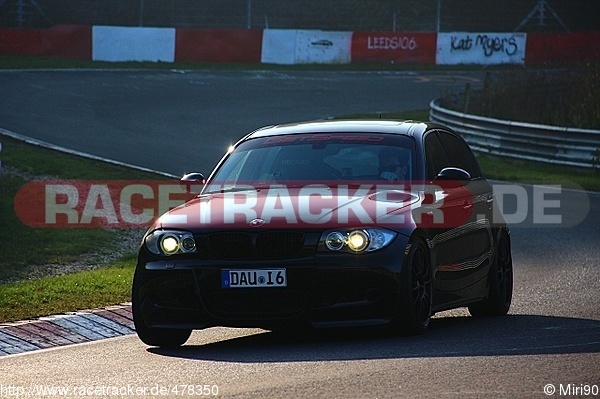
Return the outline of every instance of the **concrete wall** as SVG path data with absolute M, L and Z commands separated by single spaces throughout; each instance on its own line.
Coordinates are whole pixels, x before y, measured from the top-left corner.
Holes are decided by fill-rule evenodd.
M 191 29 L 61 25 L 46 29 L 0 28 L 0 54 L 17 54 L 118 62 L 122 61 L 201 62 L 231 62 L 293 64 L 319 63 L 328 64 L 373 63 L 452 64 L 526 64 L 577 63 L 600 60 L 600 32 L 557 34 L 498 33 L 490 32 L 475 33 L 457 32 L 441 33 L 343 32 L 313 30 L 249 29 Z

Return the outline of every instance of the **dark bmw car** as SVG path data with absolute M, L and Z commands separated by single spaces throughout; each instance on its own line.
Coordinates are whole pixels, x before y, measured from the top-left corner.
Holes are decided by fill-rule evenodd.
M 512 264 L 509 232 L 495 204 L 492 188 L 484 179 L 473 154 L 463 139 L 443 125 L 410 121 L 356 120 L 311 122 L 265 127 L 244 137 L 230 149 L 206 181 L 200 173 L 185 175 L 180 182 L 185 187 L 201 186 L 200 195 L 161 216 L 146 233 L 141 246 L 133 284 L 132 302 L 135 328 L 142 342 L 155 346 L 179 346 L 189 338 L 192 330 L 214 326 L 249 327 L 293 331 L 302 327 L 319 328 L 370 326 L 385 326 L 396 332 L 412 334 L 425 332 L 434 312 L 467 306 L 472 316 L 503 315 L 509 311 L 512 295 Z

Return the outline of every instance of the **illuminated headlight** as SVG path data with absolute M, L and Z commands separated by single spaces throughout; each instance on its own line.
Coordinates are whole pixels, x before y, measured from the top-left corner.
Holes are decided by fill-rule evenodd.
M 167 235 L 163 236 L 160 240 L 160 246 L 164 253 L 168 255 L 175 254 L 179 249 L 179 242 L 177 238 L 177 236 L 170 234 L 172 235 Z
M 354 253 L 372 252 L 380 249 L 390 244 L 395 237 L 396 233 L 387 229 L 375 228 L 367 228 L 363 229 L 345 229 L 337 231 L 330 231 L 323 234 L 321 240 L 322 245 L 327 249 L 331 251 L 344 251 Z
M 349 233 L 347 240 L 347 244 L 350 249 L 355 252 L 362 252 L 368 247 L 369 243 L 369 236 L 365 231 L 361 230 L 356 230 Z
M 145 237 L 145 247 L 151 252 L 157 255 L 170 255 L 196 252 L 196 244 L 193 236 L 190 232 L 157 230 Z

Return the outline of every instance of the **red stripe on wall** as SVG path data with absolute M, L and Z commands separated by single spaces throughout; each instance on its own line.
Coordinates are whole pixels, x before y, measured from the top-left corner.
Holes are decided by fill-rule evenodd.
M 74 58 L 87 60 L 91 60 L 92 56 L 92 26 L 62 25 L 56 25 L 50 29 L 41 31 L 40 40 L 40 55 L 68 58 Z
M 368 62 L 379 63 L 383 62 L 427 64 L 435 64 L 436 60 L 437 33 L 402 33 L 380 32 L 354 32 L 352 38 L 351 54 L 353 63 Z
M 540 34 L 532 33 L 528 33 L 527 38 L 525 63 L 530 64 L 555 63 L 575 63 L 587 61 L 595 61 L 600 60 L 600 32 L 585 32 L 581 33 L 572 33 L 558 34 L 544 33 Z
M 37 55 L 39 54 L 40 30 L 28 29 L 6 28 L 0 28 L 0 54 L 6 54 Z
M 176 44 L 175 61 L 208 62 L 233 62 L 260 63 L 262 47 L 262 30 L 222 29 L 177 29 L 176 34 Z
M 0 28 L 0 54 L 19 54 L 35 56 L 45 56 L 69 58 L 75 58 L 91 60 L 92 50 L 92 28 L 88 26 L 64 25 L 57 25 L 48 29 L 29 29 L 7 28 Z

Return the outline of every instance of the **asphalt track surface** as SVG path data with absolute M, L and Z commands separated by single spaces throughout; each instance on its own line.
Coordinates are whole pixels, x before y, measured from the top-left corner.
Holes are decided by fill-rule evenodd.
M 426 109 L 431 100 L 447 90 L 463 90 L 466 83 L 478 84 L 484 72 L 423 75 L 405 72 L 309 72 L 153 71 L 17 71 L 0 73 L 0 128 L 72 149 L 177 175 L 194 170 L 202 172 L 210 171 L 230 145 L 249 132 L 266 125 L 316 119 L 353 114 L 418 109 Z
M 585 396 L 589 388 L 592 398 L 600 385 L 600 195 L 563 189 L 560 194 L 549 196 L 561 205 L 547 212 L 561 215 L 561 224 L 535 225 L 532 216 L 512 226 L 515 291 L 512 309 L 508 317 L 480 319 L 472 318 L 462 309 L 437 315 L 426 335 L 414 337 L 392 337 L 376 331 L 337 331 L 294 340 L 261 330 L 216 328 L 195 332 L 185 346 L 174 351 L 146 347 L 133 335 L 0 358 L 0 396 L 9 396 L 9 387 L 38 398 L 40 389 L 69 388 L 70 396 L 111 397 L 117 392 L 133 398 L 168 391 L 170 397 L 200 396 L 199 385 L 217 386 L 220 397 L 325 397 L 329 398 L 446 397 L 534 397 Z M 481 74 L 322 72 L 80 72 L 0 72 L 0 127 L 61 146 L 175 174 L 191 170 L 208 171 L 232 141 L 261 125 L 349 114 L 423 108 L 442 91 L 480 82 Z M 526 186 L 528 214 L 532 215 L 536 206 L 532 186 Z

